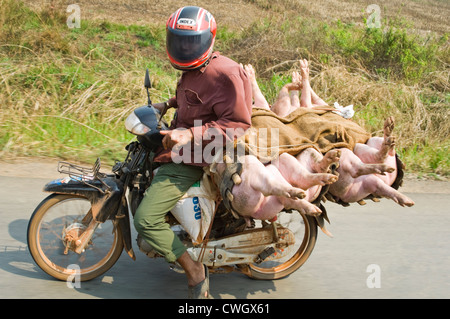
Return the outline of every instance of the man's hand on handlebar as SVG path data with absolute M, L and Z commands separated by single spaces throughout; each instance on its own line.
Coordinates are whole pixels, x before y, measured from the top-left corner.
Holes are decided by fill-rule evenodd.
M 176 144 L 178 148 L 188 144 L 189 143 L 193 140 L 193 136 L 192 131 L 188 129 L 181 128 L 179 129 L 160 131 L 160 132 L 164 137 L 162 141 L 162 146 L 163 144 L 164 149 L 172 149 Z

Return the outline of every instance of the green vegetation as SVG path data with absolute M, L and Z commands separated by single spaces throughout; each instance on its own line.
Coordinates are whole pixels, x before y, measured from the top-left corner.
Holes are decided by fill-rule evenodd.
M 147 102 L 143 86 L 144 70 L 149 67 L 153 84 L 152 101 L 162 101 L 173 95 L 179 73 L 170 66 L 165 55 L 165 24 L 140 26 L 82 19 L 81 28 L 69 29 L 66 24 L 66 13 L 48 9 L 33 11 L 19 1 L 0 0 L 0 156 L 48 156 L 91 163 L 98 156 L 111 164 L 114 159 L 123 157 L 125 144 L 134 138 L 124 129 L 123 122 L 132 109 Z M 287 11 L 281 1 L 248 1 L 274 14 L 270 19 L 262 17 L 243 29 L 233 30 L 225 26 L 219 26 L 216 48 L 224 54 L 243 64 L 251 63 L 255 67 L 261 88 L 269 103 L 273 102 L 281 86 L 290 81 L 291 72 L 298 67 L 297 59 L 308 58 L 311 66 L 312 85 L 315 91 L 331 105 L 336 101 L 343 105 L 353 104 L 356 110 L 355 121 L 374 134 L 381 134 L 384 118 L 393 115 L 396 120 L 397 149 L 407 166 L 407 170 L 422 174 L 450 175 L 449 147 L 450 125 L 448 120 L 450 96 L 448 91 L 450 58 L 448 35 L 429 34 L 422 36 L 414 32 L 405 21 L 383 21 L 382 28 L 366 29 L 364 20 L 349 24 L 341 21 L 327 22 Z

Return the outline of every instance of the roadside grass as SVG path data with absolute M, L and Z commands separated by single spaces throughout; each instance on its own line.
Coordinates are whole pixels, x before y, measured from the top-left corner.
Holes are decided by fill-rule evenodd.
M 170 66 L 166 58 L 164 24 L 154 24 L 141 26 L 83 19 L 79 29 L 69 29 L 66 24 L 66 13 L 48 9 L 33 11 L 19 1 L 0 0 L 0 157 L 27 156 L 47 156 L 82 162 L 92 162 L 99 156 L 110 164 L 124 155 L 124 146 L 134 137 L 125 130 L 123 123 L 127 115 L 136 107 L 146 103 L 146 93 L 143 87 L 144 71 L 149 68 L 152 80 L 151 96 L 154 102 L 163 101 L 174 94 L 179 73 Z M 224 54 L 243 64 L 250 63 L 255 67 L 260 86 L 269 103 L 273 103 L 281 87 L 291 81 L 291 72 L 298 68 L 298 58 L 308 58 L 311 66 L 311 80 L 314 90 L 331 105 L 336 101 L 343 105 L 353 104 L 356 110 L 355 121 L 375 135 L 382 135 L 384 118 L 394 115 L 396 122 L 397 149 L 410 172 L 425 174 L 448 176 L 450 172 L 450 158 L 448 154 L 450 130 L 449 115 L 450 94 L 448 90 L 450 57 L 448 35 L 431 33 L 424 37 L 411 31 L 407 22 L 398 20 L 383 21 L 383 28 L 367 29 L 364 23 L 325 22 L 309 16 L 299 16 L 288 10 L 284 1 L 252 1 L 258 6 L 273 13 L 272 18 L 262 17 L 243 29 L 237 30 L 223 26 L 219 28 L 216 48 Z

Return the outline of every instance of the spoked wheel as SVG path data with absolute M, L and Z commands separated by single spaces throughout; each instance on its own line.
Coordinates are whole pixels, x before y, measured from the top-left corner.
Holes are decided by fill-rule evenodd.
M 256 279 L 268 280 L 279 279 L 287 276 L 294 272 L 305 263 L 313 251 L 317 237 L 317 224 L 314 217 L 301 214 L 296 211 L 290 213 L 284 212 L 280 213 L 276 222 L 282 226 L 289 229 L 295 236 L 295 245 L 290 254 L 280 259 L 263 262 L 259 264 L 248 264 L 248 270 L 244 272 L 250 277 Z
M 27 237 L 29 250 L 34 260 L 40 268 L 48 274 L 59 280 L 66 280 L 74 277 L 74 273 L 78 275 L 80 281 L 90 280 L 102 274 L 112 267 L 121 255 L 123 248 L 122 234 L 119 228 L 114 226 L 111 220 L 97 225 L 92 237 L 83 251 L 79 253 L 74 252 L 77 246 L 77 239 L 85 232 L 92 220 L 91 203 L 86 198 L 73 195 L 52 194 L 42 201 L 33 213 L 28 226 Z

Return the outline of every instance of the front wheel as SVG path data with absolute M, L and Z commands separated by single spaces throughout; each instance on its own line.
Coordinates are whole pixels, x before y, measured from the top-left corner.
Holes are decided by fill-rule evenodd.
M 249 264 L 244 272 L 251 278 L 265 280 L 270 280 L 283 278 L 293 273 L 304 264 L 311 254 L 315 245 L 317 237 L 317 223 L 314 217 L 301 214 L 296 211 L 290 212 L 292 213 L 281 212 L 278 217 L 277 222 L 282 226 L 288 229 L 294 233 L 296 241 L 292 254 L 284 257 L 282 259 L 263 262 L 259 264 Z
M 52 194 L 42 201 L 33 213 L 29 222 L 27 233 L 28 248 L 36 264 L 46 273 L 59 280 L 67 280 L 77 275 L 80 281 L 87 281 L 99 276 L 111 268 L 121 255 L 123 248 L 123 238 L 119 227 L 115 227 L 110 220 L 98 225 L 91 239 L 83 252 L 79 254 L 75 252 L 70 240 L 79 236 L 85 231 L 92 220 L 91 203 L 86 198 L 68 194 Z

